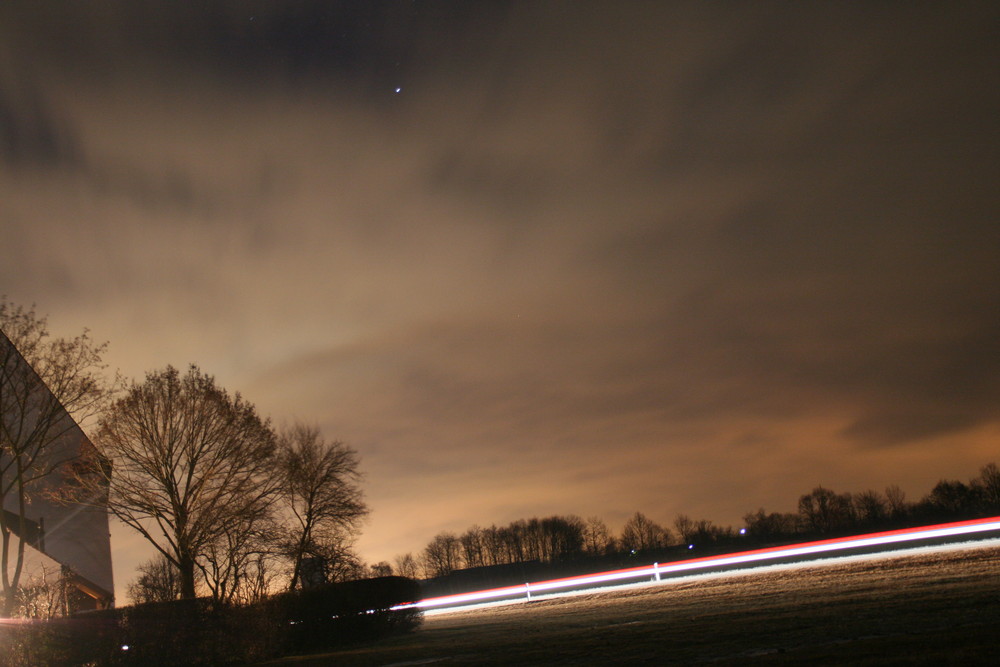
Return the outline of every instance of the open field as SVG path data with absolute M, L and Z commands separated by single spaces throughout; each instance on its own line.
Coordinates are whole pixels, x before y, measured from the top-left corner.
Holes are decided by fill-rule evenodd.
M 285 659 L 271 664 L 304 667 L 339 664 L 363 665 L 560 664 L 602 663 L 651 664 L 703 662 L 721 664 L 995 664 L 1000 646 L 1000 544 L 995 541 L 952 551 L 932 550 L 875 559 L 859 558 L 760 569 L 750 572 L 678 579 L 668 582 L 429 616 L 420 631 L 369 646 L 360 646 L 323 655 Z

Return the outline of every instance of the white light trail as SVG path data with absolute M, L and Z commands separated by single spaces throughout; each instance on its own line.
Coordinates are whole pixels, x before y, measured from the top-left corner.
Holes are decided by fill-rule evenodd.
M 476 602 L 528 600 L 542 592 L 651 577 L 654 581 L 660 581 L 662 575 L 725 566 L 771 561 L 784 558 L 833 552 L 875 546 L 889 545 L 931 539 L 1000 531 L 1000 517 L 988 518 L 830 539 L 678 561 L 664 564 L 656 563 L 650 565 L 578 576 L 423 599 L 413 603 L 398 605 L 392 609 L 418 608 L 428 610 L 437 610 Z

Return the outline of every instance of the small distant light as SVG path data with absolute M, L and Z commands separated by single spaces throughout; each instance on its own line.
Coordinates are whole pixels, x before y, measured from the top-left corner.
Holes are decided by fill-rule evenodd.
M 694 548 L 694 546 L 693 544 L 689 544 L 688 547 L 689 551 L 690 550 Z
M 121 646 L 121 650 L 124 651 L 128 651 L 130 648 L 130 646 L 126 644 L 125 644 Z
M 400 93 L 402 89 L 401 87 L 396 87 L 394 90 L 395 93 Z
M 747 531 L 746 532 L 746 528 L 741 528 L 739 532 L 741 535 L 745 535 Z
M 631 555 L 634 555 L 638 552 L 634 549 L 631 550 Z

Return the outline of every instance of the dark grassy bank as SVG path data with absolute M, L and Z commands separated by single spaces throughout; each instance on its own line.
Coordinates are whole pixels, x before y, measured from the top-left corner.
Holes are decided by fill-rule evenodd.
M 383 665 L 412 662 L 423 664 L 652 664 L 700 662 L 722 664 L 994 664 L 1000 644 L 1000 548 L 992 546 L 949 552 L 904 555 L 873 561 L 815 563 L 799 568 L 730 575 L 695 581 L 678 580 L 661 586 L 615 591 L 429 617 L 419 631 L 378 643 L 306 657 L 287 658 L 267 664 L 311 667 L 322 665 Z

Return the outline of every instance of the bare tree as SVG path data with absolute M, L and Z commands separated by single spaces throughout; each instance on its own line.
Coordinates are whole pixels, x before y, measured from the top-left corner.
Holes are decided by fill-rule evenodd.
M 39 317 L 34 310 L 13 305 L 0 296 L 0 509 L 14 508 L 12 512 L 0 511 L 0 579 L 3 595 L 0 611 L 8 615 L 13 607 L 24 565 L 25 542 L 32 529 L 25 515 L 26 506 L 42 481 L 76 455 L 76 449 L 58 446 L 62 439 L 96 414 L 115 387 L 104 378 L 105 364 L 101 361 L 107 345 L 94 343 L 86 330 L 74 339 L 50 338 L 45 317 Z
M 553 516 L 541 520 L 540 524 L 543 540 L 543 559 L 551 562 L 578 557 L 583 552 L 584 540 L 584 521 L 578 517 L 573 515 L 566 516 Z
M 634 552 L 640 552 L 654 550 L 669 546 L 671 534 L 664 528 L 649 519 L 638 511 L 633 517 L 628 520 L 623 528 L 621 542 L 623 549 Z
M 681 541 L 686 544 L 691 542 L 696 532 L 696 524 L 690 517 L 684 514 L 678 514 L 674 522 L 674 527 Z
M 524 551 L 523 560 L 528 561 L 538 560 L 540 561 L 547 560 L 546 546 L 546 542 L 541 522 L 536 516 L 528 520 L 519 522 L 518 526 Z
M 909 506 L 905 498 L 905 492 L 897 485 L 894 484 L 886 487 L 885 492 L 885 497 L 887 505 L 887 510 L 890 516 L 894 519 L 898 519 L 904 516 L 909 510 Z
M 262 600 L 272 592 L 279 574 L 278 561 L 273 554 L 258 553 L 251 556 L 244 570 L 244 577 L 238 590 L 236 601 L 242 604 L 253 604 Z
M 393 568 L 387 561 L 381 561 L 380 562 L 370 565 L 369 570 L 372 577 L 387 577 L 393 575 Z
M 1000 470 L 995 463 L 989 463 L 980 469 L 980 476 L 976 481 L 981 489 L 982 499 L 986 509 L 991 510 L 1000 509 Z
M 754 540 L 767 541 L 796 534 L 800 520 L 798 514 L 792 513 L 780 513 L 776 512 L 768 513 L 761 507 L 758 511 L 745 514 L 744 520 L 748 533 Z
M 605 522 L 598 517 L 594 516 L 587 519 L 583 529 L 583 536 L 584 542 L 583 546 L 584 552 L 590 555 L 603 555 L 608 553 L 613 547 L 614 541 L 610 531 Z
M 483 550 L 482 555 L 484 565 L 496 565 L 506 563 L 506 551 L 502 534 L 500 529 L 495 525 L 491 525 L 490 527 L 482 529 L 480 542 Z
M 426 577 L 435 577 L 446 576 L 461 566 L 461 545 L 459 539 L 452 533 L 444 532 L 437 535 L 425 548 L 423 554 L 423 566 Z
M 852 499 L 850 494 L 838 494 L 819 485 L 811 492 L 800 497 L 798 505 L 800 515 L 804 524 L 808 530 L 820 533 L 827 533 L 846 529 L 852 526 L 854 522 L 854 511 Z
M 264 585 L 273 579 L 275 552 L 278 530 L 271 516 L 270 505 L 260 505 L 228 525 L 222 534 L 208 544 L 196 560 L 204 582 L 214 600 L 225 603 L 252 603 L 268 591 Z
M 483 530 L 478 526 L 473 526 L 459 537 L 462 550 L 462 557 L 467 567 L 476 567 L 485 565 L 483 539 Z
M 860 522 L 870 525 L 877 524 L 885 520 L 888 513 L 888 504 L 885 498 L 877 491 L 870 489 L 860 493 L 854 494 L 852 498 L 855 514 Z
M 530 557 L 530 551 L 526 544 L 527 522 L 523 520 L 519 520 L 511 523 L 504 527 L 498 529 L 498 534 L 502 544 L 504 563 L 514 563 L 527 561 Z
M 47 620 L 66 615 L 69 606 L 66 599 L 68 583 L 62 571 L 43 567 L 36 573 L 22 586 L 18 589 L 16 598 L 17 602 L 13 615 L 18 617 L 39 620 Z
M 417 562 L 412 553 L 408 553 L 395 558 L 395 571 L 400 576 L 415 579 L 419 577 L 419 567 Z
M 182 598 L 194 598 L 196 561 L 218 540 L 271 503 L 279 482 L 274 473 L 276 440 L 269 423 L 258 416 L 254 407 L 237 393 L 233 397 L 215 384 L 214 378 L 192 365 L 184 375 L 169 365 L 165 370 L 149 373 L 142 384 L 133 383 L 124 396 L 115 402 L 100 420 L 96 443 L 101 452 L 113 462 L 114 475 L 104 469 L 104 483 L 109 485 L 108 507 L 117 518 L 140 533 L 179 571 Z M 81 476 L 78 483 L 84 488 L 95 483 L 93 477 Z
M 714 543 L 734 537 L 732 528 L 716 526 L 711 520 L 704 519 L 693 520 L 686 515 L 680 514 L 675 520 L 674 525 L 682 542 L 691 545 L 702 545 Z
M 317 545 L 317 549 L 312 554 L 324 564 L 325 582 L 342 582 L 365 578 L 368 574 L 368 570 L 354 549 L 353 540 L 353 535 L 342 532 Z
M 176 566 L 161 554 L 157 554 L 154 558 L 139 565 L 137 569 L 138 577 L 128 585 L 127 590 L 129 598 L 133 604 L 139 604 L 170 601 L 179 599 L 181 595 L 180 576 Z
M 356 451 L 339 441 L 326 441 L 315 427 L 296 425 L 279 436 L 279 456 L 281 475 L 281 498 L 291 517 L 291 527 L 283 541 L 285 555 L 293 562 L 289 590 L 294 590 L 300 583 L 303 558 L 310 557 L 343 559 L 346 567 L 358 559 L 348 547 L 361 521 L 368 512 L 360 486 L 359 460 Z M 335 570 L 342 564 L 331 562 L 326 565 Z
M 947 480 L 941 479 L 923 501 L 933 508 L 950 516 L 957 516 L 974 515 L 981 502 L 980 489 L 975 483 L 967 485 L 957 480 Z

